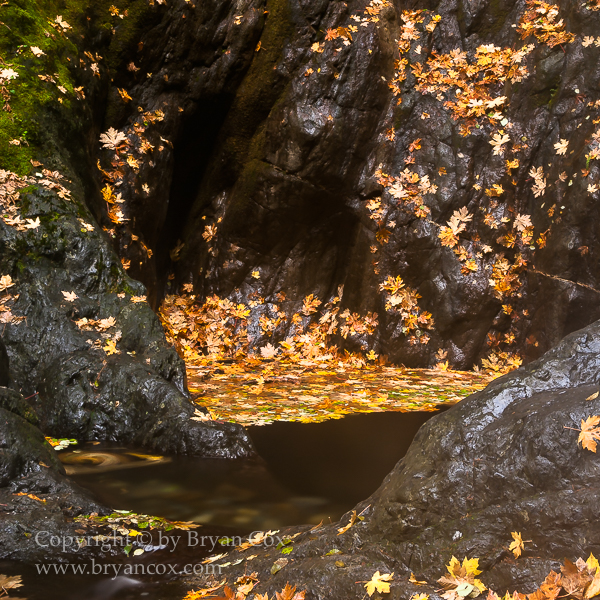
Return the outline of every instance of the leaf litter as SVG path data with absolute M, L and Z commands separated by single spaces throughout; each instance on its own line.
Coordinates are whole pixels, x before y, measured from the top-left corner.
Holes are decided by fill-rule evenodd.
M 454 405 L 467 396 L 484 388 L 493 377 L 489 374 L 433 369 L 411 369 L 399 367 L 371 366 L 360 368 L 348 366 L 333 368 L 318 362 L 302 361 L 296 363 L 262 359 L 256 356 L 251 356 L 243 360 L 216 360 L 208 358 L 187 365 L 188 385 L 196 404 L 208 410 L 213 419 L 236 422 L 245 425 L 265 425 L 277 421 L 317 422 L 341 418 L 348 414 L 382 412 L 436 411 L 443 407 Z

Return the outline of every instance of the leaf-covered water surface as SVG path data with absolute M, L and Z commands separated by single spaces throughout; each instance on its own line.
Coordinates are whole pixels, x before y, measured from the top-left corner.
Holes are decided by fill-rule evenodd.
M 480 373 L 378 366 L 363 368 L 342 367 L 336 369 L 309 361 L 298 363 L 272 362 L 250 357 L 241 361 L 206 361 L 188 366 L 188 384 L 197 404 L 208 409 L 213 419 L 231 421 L 247 425 L 262 425 L 277 421 L 315 422 L 341 418 L 347 414 L 392 411 L 434 411 L 444 406 L 452 405 L 468 395 L 484 388 L 493 377 Z

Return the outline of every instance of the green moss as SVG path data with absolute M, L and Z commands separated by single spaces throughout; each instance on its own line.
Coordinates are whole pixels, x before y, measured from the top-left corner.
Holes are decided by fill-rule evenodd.
M 62 140 L 65 125 L 75 130 L 80 125 L 78 112 L 82 105 L 73 89 L 79 86 L 75 79 L 81 75 L 80 62 L 86 44 L 98 43 L 98 39 L 106 39 L 107 55 L 99 63 L 113 68 L 121 65 L 153 15 L 159 15 L 159 11 L 153 11 L 146 0 L 12 0 L 7 5 L 0 7 L 0 56 L 4 63 L 1 68 L 11 68 L 18 73 L 18 77 L 8 82 L 5 88 L 10 94 L 8 101 L 11 110 L 0 110 L 0 167 L 24 175 L 31 172 L 31 159 L 43 160 L 52 158 L 55 166 L 62 162 L 56 155 L 57 140 Z M 113 3 L 127 16 L 123 19 L 110 14 L 110 8 Z M 62 30 L 54 21 L 59 15 L 70 25 L 70 29 Z M 36 56 L 31 47 L 39 48 L 44 54 Z

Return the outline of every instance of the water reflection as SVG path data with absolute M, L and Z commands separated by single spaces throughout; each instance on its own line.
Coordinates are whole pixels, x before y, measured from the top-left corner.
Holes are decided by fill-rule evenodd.
M 277 423 L 264 427 L 250 427 L 249 432 L 262 458 L 256 461 L 227 461 L 177 457 L 170 460 L 110 444 L 82 445 L 76 450 L 59 453 L 75 481 L 94 492 L 101 501 L 113 507 L 178 520 L 193 521 L 208 525 L 242 528 L 249 531 L 275 529 L 288 525 L 334 521 L 358 502 L 371 494 L 406 451 L 421 424 L 431 417 L 431 413 L 374 413 L 350 416 L 340 420 L 309 424 L 297 423 Z

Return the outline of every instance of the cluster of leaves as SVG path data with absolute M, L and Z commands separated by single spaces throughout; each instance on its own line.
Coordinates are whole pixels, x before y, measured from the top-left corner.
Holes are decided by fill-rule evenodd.
M 264 359 L 288 360 L 292 362 L 307 361 L 317 361 L 323 364 L 343 362 L 356 366 L 364 366 L 367 360 L 375 360 L 379 357 L 372 351 L 366 358 L 356 354 L 340 352 L 336 346 L 330 343 L 332 336 L 338 333 L 343 337 L 372 335 L 378 323 L 376 312 L 361 316 L 348 310 L 340 312 L 339 304 L 344 293 L 341 285 L 337 296 L 323 306 L 317 314 L 322 302 L 312 294 L 304 299 L 302 309 L 288 320 L 285 312 L 281 310 L 279 304 L 265 302 L 265 299 L 255 294 L 248 305 L 234 302 L 214 296 L 207 298 L 202 305 L 198 304 L 194 295 L 167 296 L 159 311 L 169 341 L 173 343 L 185 360 L 192 363 L 206 355 L 214 358 L 244 358 L 252 353 L 251 348 L 254 340 L 248 335 L 249 319 L 253 317 L 251 309 L 265 305 L 264 313 L 255 319 L 263 336 L 273 336 L 285 326 L 290 328 L 294 335 L 289 335 L 276 347 L 269 342 L 259 350 Z M 278 292 L 276 302 L 285 302 L 285 293 Z M 319 316 L 317 321 L 312 315 Z
M 600 595 L 600 569 L 597 559 L 591 554 L 587 561 L 580 558 L 574 563 L 567 559 L 561 567 L 561 574 L 551 571 L 536 591 L 529 594 L 523 594 L 516 591 L 512 594 L 506 593 L 503 600 L 555 600 L 560 597 L 569 597 L 578 600 L 589 600 Z M 500 596 L 490 589 L 486 600 L 501 600 Z M 561 596 L 561 591 L 565 592 Z
M 210 412 L 213 418 L 249 425 L 263 425 L 278 421 L 318 422 L 329 419 L 341 418 L 347 414 L 393 411 L 434 411 L 457 402 L 468 395 L 485 387 L 492 377 L 487 374 L 447 371 L 447 363 L 438 369 L 410 369 L 372 365 L 356 369 L 343 364 L 333 369 L 316 362 L 302 361 L 302 364 L 279 360 L 275 361 L 253 356 L 239 361 L 213 361 L 207 357 L 201 365 L 188 365 L 189 388 L 196 396 L 195 401 Z M 493 376 L 501 374 L 497 369 Z
M 420 39 L 421 33 L 416 25 L 422 24 L 429 14 L 427 10 L 415 11 L 404 10 L 401 15 L 402 22 L 398 44 L 399 57 L 395 63 L 395 68 L 393 77 L 389 84 L 388 84 L 393 93 L 398 99 L 398 104 L 402 102 L 401 95 L 401 85 L 406 79 L 406 68 L 410 62 L 402 56 L 411 50 L 411 42 Z M 425 29 L 430 33 L 434 31 L 438 23 L 441 19 L 441 15 L 434 15 L 430 17 Z M 416 48 L 417 54 L 421 53 L 421 45 Z
M 123 237 L 125 245 L 137 244 L 140 250 L 139 255 L 146 261 L 152 257 L 153 252 L 139 237 L 131 231 L 127 224 L 129 220 L 124 212 L 127 201 L 135 198 L 125 198 L 116 190 L 126 182 L 128 190 L 133 190 L 136 198 L 146 199 L 151 193 L 150 188 L 141 176 L 140 169 L 145 165 L 150 168 L 154 167 L 157 154 L 165 150 L 166 145 L 171 146 L 171 143 L 156 132 L 147 131 L 151 125 L 163 121 L 165 116 L 163 110 L 145 111 L 140 107 L 139 112 L 124 132 L 110 128 L 99 137 L 102 147 L 108 155 L 110 166 L 105 170 L 98 160 L 98 167 L 104 179 L 105 185 L 101 192 L 106 203 L 108 217 L 117 229 L 104 229 L 113 237 Z M 124 269 L 130 269 L 130 260 L 122 259 Z M 120 95 L 126 101 L 132 100 L 125 92 Z
M 551 5 L 541 0 L 527 0 L 526 4 L 527 10 L 520 20 L 516 31 L 525 39 L 533 34 L 540 43 L 544 43 L 551 47 L 561 44 L 573 42 L 575 38 L 574 34 L 566 32 L 563 19 L 557 20 L 560 8 L 556 5 Z
M 112 535 L 99 534 L 91 537 L 96 541 L 107 542 L 113 542 L 120 545 L 128 556 L 134 548 L 133 542 L 122 546 L 123 538 L 116 536 L 117 532 L 129 542 L 141 535 L 141 529 L 150 530 L 159 529 L 165 531 L 170 531 L 174 529 L 185 530 L 200 527 L 198 523 L 181 521 L 173 521 L 160 517 L 138 514 L 132 511 L 116 510 L 108 516 L 99 516 L 96 512 L 89 515 L 78 515 L 74 520 L 81 525 L 91 527 L 106 527 L 113 531 Z M 133 551 L 134 556 L 142 555 L 146 550 L 140 546 Z
M 418 62 L 410 66 L 417 81 L 416 89 L 422 93 L 433 95 L 441 102 L 446 94 L 444 106 L 450 110 L 455 119 L 465 119 L 461 130 L 464 136 L 476 125 L 479 117 L 487 116 L 492 125 L 504 118 L 500 111 L 508 97 L 493 94 L 505 81 L 520 82 L 528 73 L 526 66 L 522 64 L 523 60 L 533 49 L 531 45 L 518 50 L 497 47 L 491 44 L 479 46 L 476 50 L 473 59 L 469 61 L 467 53 L 457 49 L 447 54 L 438 54 L 433 52 L 424 65 Z
M 55 451 L 59 451 L 67 448 L 71 445 L 75 445 L 78 443 L 76 439 L 46 437 L 46 439 L 50 445 L 54 448 Z
M 447 600 L 461 600 L 469 596 L 474 597 L 479 595 L 488 588 L 484 585 L 476 576 L 482 572 L 478 569 L 479 563 L 478 558 L 467 559 L 466 557 L 461 564 L 457 558 L 453 556 L 447 568 L 448 574 L 441 577 L 438 581 L 443 587 L 445 591 L 441 596 Z
M 122 336 L 122 332 L 116 329 L 117 321 L 112 315 L 106 318 L 96 319 L 81 318 L 74 321 L 78 328 L 83 331 L 92 331 L 97 333 L 97 336 L 87 340 L 88 344 L 97 349 L 101 349 L 108 355 L 119 354 L 122 352 L 116 347 Z M 79 298 L 74 292 L 61 291 L 66 302 L 74 302 Z M 146 301 L 146 296 L 130 296 L 129 298 L 132 303 L 137 303 Z M 116 295 L 119 299 L 123 300 L 128 296 L 123 292 Z
M 189 592 L 183 600 L 198 600 L 209 597 L 219 600 L 245 600 L 248 595 L 259 582 L 256 571 L 253 574 L 240 576 L 235 583 L 237 589 L 234 590 L 226 585 L 223 590 L 223 596 L 216 597 L 212 592 L 222 587 L 225 583 L 221 583 L 211 587 Z M 276 592 L 274 597 L 270 599 L 268 594 L 254 594 L 253 600 L 305 600 L 305 591 L 296 591 L 296 586 L 291 586 L 288 582 L 280 592 Z
M 0 277 L 0 297 L 0 323 L 18 323 L 24 320 L 24 317 L 15 316 L 12 312 L 12 308 L 15 301 L 18 299 L 19 295 L 14 295 L 6 292 L 7 290 L 15 285 L 10 275 L 7 274 Z
M 397 313 L 401 316 L 401 321 L 402 331 L 405 335 L 410 334 L 409 339 L 409 343 L 417 343 L 426 344 L 429 340 L 429 336 L 421 331 L 423 329 L 433 329 L 434 321 L 431 312 L 421 311 L 417 303 L 420 295 L 410 288 L 406 287 L 400 276 L 395 277 L 389 276 L 380 286 L 380 290 L 387 292 L 386 303 L 386 310 Z
M 374 173 L 377 181 L 398 203 L 404 207 L 408 207 L 417 217 L 424 218 L 430 214 L 430 210 L 426 205 L 423 196 L 429 194 L 434 195 L 437 190 L 437 185 L 431 183 L 428 175 L 420 176 L 416 173 L 406 168 L 396 177 L 392 177 L 384 173 L 379 169 Z M 410 160 L 413 152 L 421 148 L 420 143 L 421 139 L 417 139 L 409 146 L 409 158 L 405 162 L 414 162 L 414 160 Z M 381 210 L 379 206 L 374 205 L 372 200 L 368 207 L 371 212 L 371 218 L 377 221 L 378 214 L 376 210 Z M 386 242 L 390 232 L 383 240 L 377 240 Z M 381 229 L 379 235 L 382 236 Z
M 38 177 L 22 177 L 10 171 L 0 170 L 0 217 L 4 223 L 20 232 L 25 232 L 29 230 L 36 230 L 40 225 L 40 219 L 22 219 L 20 213 L 21 193 L 32 185 L 40 186 L 46 189 L 55 191 L 60 198 L 70 200 L 71 192 L 59 182 L 65 178 L 60 173 L 42 169 L 41 173 L 37 173 Z M 33 167 L 39 167 L 40 163 L 32 161 Z
M 81 515 L 74 518 L 76 522 L 86 525 L 106 526 L 124 535 L 135 536 L 139 535 L 138 529 L 161 529 L 167 531 L 174 529 L 186 530 L 199 527 L 200 525 L 192 522 L 174 521 L 168 520 L 160 517 L 138 514 L 132 511 L 122 510 L 116 510 L 108 516 L 99 516 L 96 512 L 89 515 Z M 131 525 L 134 525 L 137 529 L 132 529 Z

